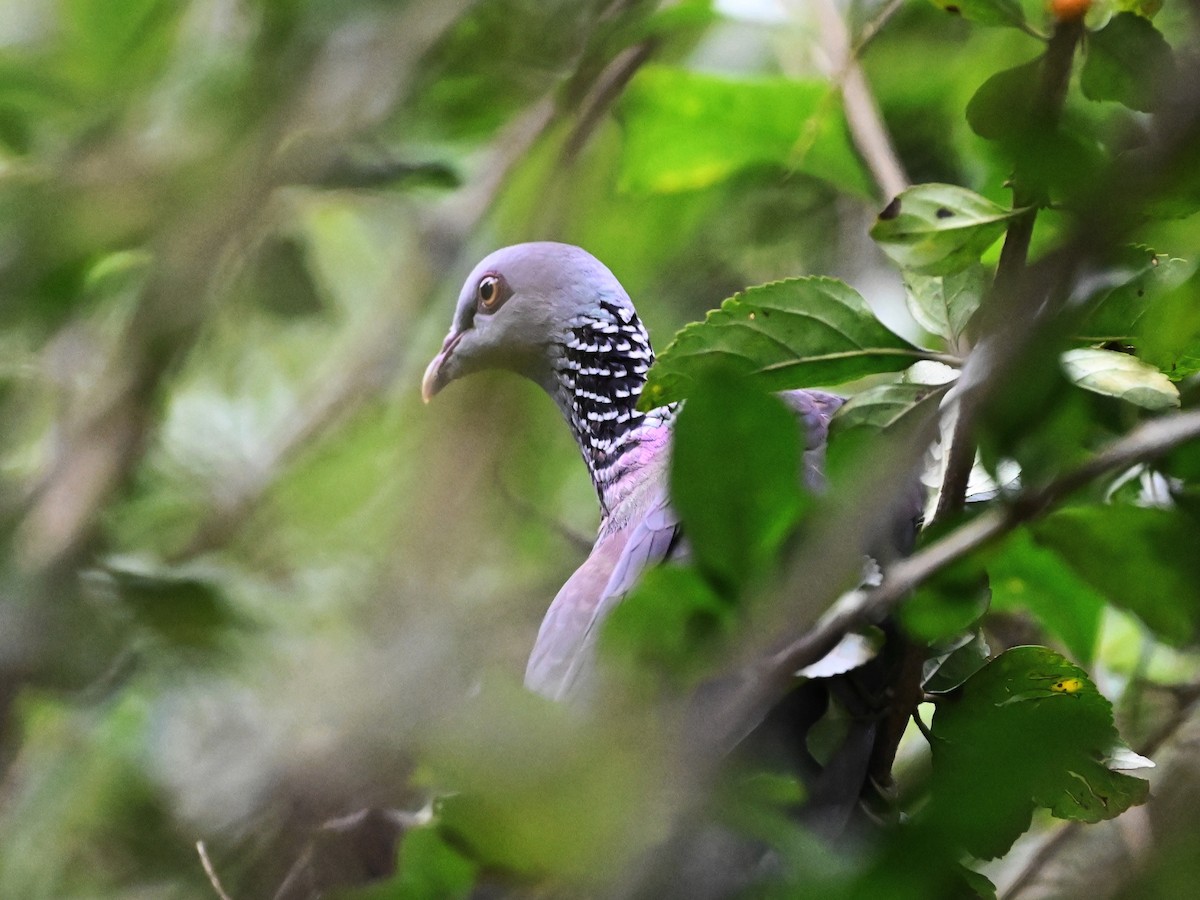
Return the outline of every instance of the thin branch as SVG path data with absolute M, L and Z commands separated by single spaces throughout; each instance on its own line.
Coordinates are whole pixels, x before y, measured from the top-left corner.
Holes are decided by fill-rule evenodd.
M 198 840 L 195 845 L 204 871 L 214 891 L 221 900 L 231 900 L 230 895 L 224 890 L 208 855 L 205 844 L 203 840 Z
M 1028 253 L 1038 209 L 1045 199 L 1041 191 L 1027 183 L 1019 171 L 1015 178 L 1013 193 L 1014 208 L 1028 208 L 1013 220 L 1007 231 L 990 297 L 990 321 L 1001 321 L 1015 312 L 1012 308 L 1028 266 Z M 1038 91 L 1032 102 L 1034 126 L 1050 133 L 1057 128 L 1070 79 L 1075 50 L 1082 34 L 1082 24 L 1076 20 L 1057 23 L 1043 61 Z M 946 462 L 935 511 L 931 521 L 938 524 L 960 513 L 964 507 L 967 488 L 976 450 L 974 437 L 978 404 L 966 403 L 964 395 L 960 393 L 955 410 L 957 416 L 950 443 L 946 450 Z
M 658 40 L 648 39 L 628 48 L 617 55 L 603 71 L 592 89 L 583 100 L 578 119 L 563 146 L 559 162 L 568 166 L 573 163 L 607 110 L 619 96 L 637 72 L 649 59 L 657 48 Z
M 1040 487 L 1020 493 L 1012 503 L 989 510 L 912 556 L 895 562 L 876 589 L 851 593 L 832 607 L 807 633 L 756 666 L 747 689 L 730 707 L 735 719 L 720 737 L 719 744 L 745 729 L 744 716 L 752 717 L 775 701 L 790 687 L 795 672 L 822 659 L 847 633 L 891 612 L 911 591 L 944 568 L 1029 521 L 1039 518 L 1080 488 L 1102 475 L 1153 459 L 1186 442 L 1200 438 L 1200 409 L 1154 419 L 1106 447 L 1089 461 Z
M 889 0 L 869 21 L 865 23 L 856 40 L 852 51 L 855 58 L 860 58 L 867 47 L 881 31 L 884 26 L 905 4 L 907 0 Z
M 886 128 L 879 109 L 850 41 L 850 36 L 841 14 L 832 0 L 815 0 L 814 9 L 822 45 L 829 58 L 835 83 L 840 87 L 847 123 L 855 146 L 871 173 L 882 195 L 886 198 L 894 197 L 908 187 L 909 181 Z

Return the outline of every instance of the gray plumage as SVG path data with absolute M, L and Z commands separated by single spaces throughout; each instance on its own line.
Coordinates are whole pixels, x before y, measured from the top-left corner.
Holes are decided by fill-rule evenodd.
M 578 246 L 545 242 L 515 245 L 494 252 L 479 263 L 462 286 L 449 334 L 425 373 L 421 392 L 426 402 L 451 381 L 477 371 L 499 367 L 526 376 L 542 386 L 559 407 L 573 433 L 597 492 L 602 514 L 597 539 L 590 555 L 558 592 L 543 621 L 526 669 L 528 688 L 558 700 L 580 695 L 590 682 L 599 625 L 649 567 L 686 554 L 686 543 L 666 491 L 673 405 L 642 413 L 636 408 L 653 356 L 649 338 L 624 288 L 604 265 Z M 828 423 L 843 399 L 821 391 L 793 391 L 780 395 L 796 414 L 803 431 L 805 479 L 811 488 L 819 485 Z

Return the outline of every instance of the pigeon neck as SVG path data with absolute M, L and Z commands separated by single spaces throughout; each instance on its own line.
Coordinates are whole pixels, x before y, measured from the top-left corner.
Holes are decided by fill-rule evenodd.
M 636 313 L 628 305 L 601 300 L 596 308 L 569 321 L 554 368 L 555 382 L 551 391 L 574 433 L 599 498 L 603 515 L 607 515 L 624 493 L 622 483 L 641 466 L 638 449 L 648 435 L 647 429 L 663 424 L 669 411 L 665 409 L 643 413 L 636 408 L 654 356 L 648 336 Z

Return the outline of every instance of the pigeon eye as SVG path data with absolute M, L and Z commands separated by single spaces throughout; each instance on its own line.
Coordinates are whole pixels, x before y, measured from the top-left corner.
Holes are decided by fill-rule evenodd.
M 477 287 L 477 301 L 481 309 L 488 312 L 494 311 L 504 299 L 502 295 L 502 283 L 497 275 L 487 275 L 479 280 Z

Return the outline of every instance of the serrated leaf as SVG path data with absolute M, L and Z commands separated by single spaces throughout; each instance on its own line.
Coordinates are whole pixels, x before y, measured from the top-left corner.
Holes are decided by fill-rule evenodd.
M 760 389 L 771 391 L 836 384 L 871 374 L 901 370 L 926 354 L 883 326 L 855 291 L 836 279 L 804 277 L 755 286 L 726 300 L 702 322 L 685 326 L 658 358 L 650 373 L 639 406 L 647 409 L 688 397 L 703 373 L 717 366 L 750 379 Z
M 1085 60 L 1081 73 L 1081 88 L 1085 96 L 1093 100 L 1117 101 L 1130 108 L 1146 112 L 1152 111 L 1161 85 L 1170 78 L 1174 70 L 1174 60 L 1170 46 L 1149 20 L 1132 12 L 1122 12 L 1114 16 L 1104 28 L 1089 35 Z
M 1073 383 L 1092 392 L 1121 399 L 1150 410 L 1161 410 L 1180 406 L 1179 390 L 1166 376 L 1153 367 L 1129 354 L 1094 348 L 1080 348 L 1064 352 L 1061 357 L 1064 370 Z
M 995 658 L 939 703 L 933 723 L 933 800 L 928 814 L 977 857 L 990 858 L 1003 854 L 1029 825 L 1034 807 L 1042 806 L 1058 817 L 1090 822 L 1113 817 L 1146 799 L 1148 783 L 1107 769 L 1102 763 L 1118 740 L 1109 703 L 1097 690 L 1084 671 L 1045 647 L 1016 647 Z
M 671 498 L 690 541 L 697 564 L 722 590 L 735 593 L 745 581 L 759 573 L 771 560 L 808 503 L 799 481 L 800 448 L 795 418 L 778 398 L 768 395 L 735 374 L 712 371 L 704 374 L 676 420 L 670 475 Z
M 920 326 L 930 332 L 943 338 L 952 346 L 963 336 L 968 322 L 980 305 L 986 285 L 986 278 L 982 265 L 972 265 L 962 271 L 942 276 L 930 276 L 909 272 L 903 273 L 908 309 Z
M 982 25 L 1026 28 L 1026 22 L 1023 10 L 1017 0 L 930 0 L 934 5 L 946 11 Z
M 913 186 L 900 194 L 880 214 L 870 233 L 890 258 L 904 270 L 923 275 L 946 275 L 967 269 L 979 261 L 981 255 L 1005 230 L 1010 219 L 1020 213 L 1001 206 L 969 190 L 953 185 L 932 183 Z
M 1134 613 L 1164 640 L 1180 647 L 1194 641 L 1200 633 L 1200 556 L 1194 550 L 1200 543 L 1200 530 L 1193 520 L 1176 510 L 1110 505 L 1062 509 L 1031 527 L 1036 543 L 1057 553 L 1079 577 L 1115 605 Z
M 770 165 L 808 174 L 866 198 L 874 193 L 849 139 L 840 104 L 828 102 L 830 87 L 827 82 L 776 78 L 732 78 L 667 66 L 647 66 L 640 70 L 620 99 L 618 111 L 625 135 L 619 183 L 620 190 L 645 193 L 670 193 L 707 188 L 748 167 Z

